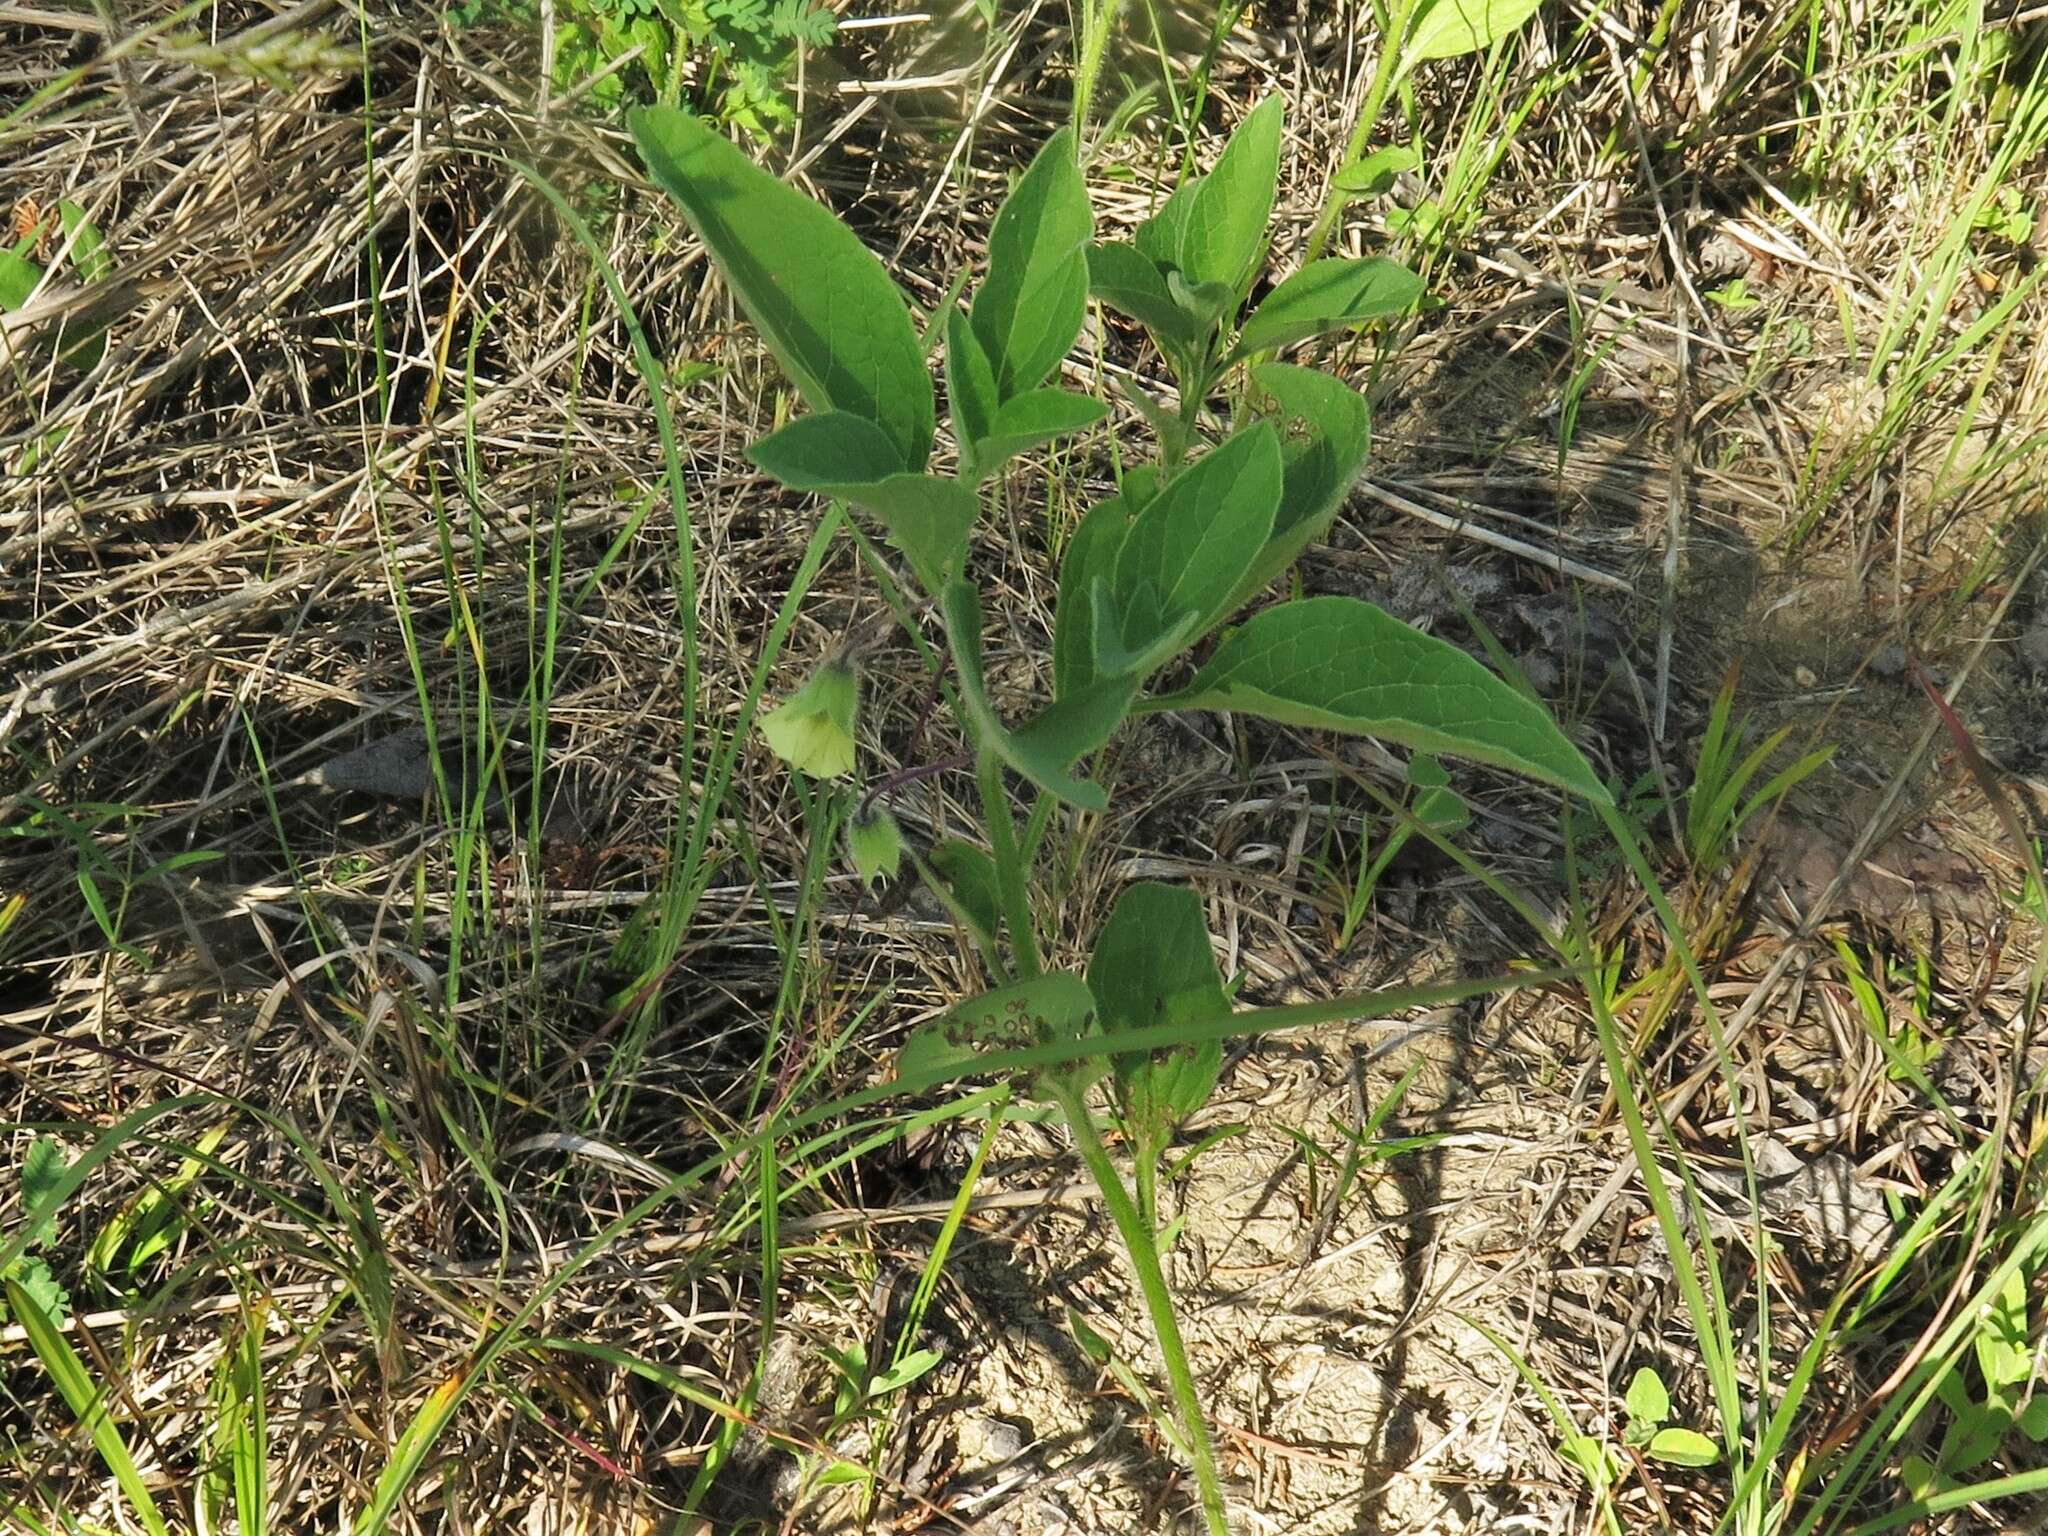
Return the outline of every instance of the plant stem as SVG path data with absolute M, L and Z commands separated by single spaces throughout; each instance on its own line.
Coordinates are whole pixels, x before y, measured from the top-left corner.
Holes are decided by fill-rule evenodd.
M 1071 1081 L 1054 1073 L 1041 1080 L 1055 1099 L 1070 1128 L 1076 1148 L 1100 1190 L 1139 1283 L 1164 1363 L 1197 1481 L 1206 1527 L 1211 1536 L 1230 1536 L 1221 1480 L 1201 1403 L 1158 1254 L 1156 1235 L 1139 1211 L 1093 1125 L 1084 1100 Z
M 1110 33 L 1124 0 L 1079 0 L 1082 11 L 1082 43 L 1076 70 L 1072 107 L 1076 144 L 1083 141 L 1095 86 Z
M 1382 39 L 1367 96 L 1354 123 L 1338 173 L 1361 157 L 1396 81 L 1401 51 L 1407 38 L 1415 0 L 1396 0 L 1387 14 L 1386 34 Z M 1334 176 L 1325 192 L 1323 206 L 1311 231 L 1303 261 L 1304 265 L 1321 258 L 1348 199 Z
M 983 743 L 977 754 L 977 781 L 1012 948 L 1016 961 L 1016 974 L 1019 980 L 1039 975 L 1041 968 L 1027 891 L 1024 859 L 1020 849 L 1017 831 L 1003 781 L 1002 764 L 993 748 Z

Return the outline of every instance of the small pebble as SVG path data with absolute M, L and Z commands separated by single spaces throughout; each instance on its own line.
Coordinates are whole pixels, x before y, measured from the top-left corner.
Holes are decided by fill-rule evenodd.
M 1811 689 L 1817 686 L 1819 681 L 1817 674 L 1809 667 L 1803 664 L 1795 665 L 1793 677 L 1796 684 L 1803 689 Z

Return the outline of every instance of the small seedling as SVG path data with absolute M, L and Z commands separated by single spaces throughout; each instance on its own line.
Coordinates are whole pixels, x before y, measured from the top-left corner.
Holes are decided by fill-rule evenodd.
M 1444 838 L 1463 830 L 1471 822 L 1470 808 L 1449 784 L 1449 776 L 1438 759 L 1428 754 L 1417 754 L 1408 764 L 1407 781 L 1413 792 L 1407 816 L 1390 831 L 1377 852 L 1368 858 L 1362 831 L 1359 868 L 1347 897 L 1338 943 L 1340 950 L 1349 946 L 1371 903 L 1382 876 L 1419 829 Z
M 36 1249 L 52 1247 L 56 1241 L 56 1215 L 54 1195 L 67 1165 L 61 1147 L 53 1138 L 45 1136 L 33 1140 L 20 1168 L 19 1183 L 27 1223 L 20 1252 L 0 1270 L 0 1278 L 16 1286 L 51 1319 L 61 1322 L 69 1314 L 69 1298 Z
M 1743 828 L 1760 812 L 1776 803 L 1831 759 L 1832 746 L 1807 753 L 1766 780 L 1761 787 L 1750 793 L 1751 783 L 1791 734 L 1791 727 L 1780 728 L 1743 756 L 1750 732 L 1748 721 L 1732 717 L 1737 673 L 1731 670 L 1714 702 L 1700 746 L 1693 782 L 1685 798 L 1684 828 L 1688 855 L 1695 873 L 1716 870 Z
M 1624 1400 L 1628 1418 L 1623 1439 L 1627 1445 L 1640 1451 L 1648 1459 L 1682 1467 L 1706 1467 L 1718 1462 L 1721 1452 L 1714 1442 L 1696 1430 L 1670 1424 L 1672 1404 L 1664 1382 L 1652 1368 L 1638 1369 L 1631 1381 Z
M 1833 942 L 1843 966 L 1845 980 L 1867 1029 L 1887 1057 L 1887 1075 L 1895 1081 L 1926 1082 L 1925 1071 L 1940 1054 L 1944 1043 L 1932 1027 L 1931 970 L 1923 959 L 1910 978 L 1913 1003 L 1910 1013 L 1897 1017 L 1872 976 L 1872 969 L 1882 976 L 1889 969 L 1882 957 L 1874 953 L 1868 970 L 1849 941 L 1839 937 Z
M 1163 1155 L 1215 1086 L 1225 1036 L 1260 1026 L 1260 1010 L 1232 1013 L 1194 891 L 1144 884 L 1120 893 L 1084 976 L 1043 966 L 1040 936 L 1065 927 L 1034 899 L 1033 879 L 1059 812 L 1102 812 L 1111 790 L 1078 770 L 1134 714 L 1220 708 L 1294 725 L 1376 735 L 1423 753 L 1455 754 L 1529 776 L 1606 808 L 1609 792 L 1543 708 L 1464 652 L 1352 597 L 1277 602 L 1223 635 L 1175 689 L 1149 692 L 1151 681 L 1274 583 L 1331 522 L 1367 456 L 1368 406 L 1345 382 L 1271 358 L 1293 344 L 1404 314 L 1422 297 L 1419 279 L 1391 260 L 1339 258 L 1309 262 L 1246 308 L 1265 259 L 1282 142 L 1280 101 L 1272 98 L 1251 111 L 1208 174 L 1190 177 L 1127 241 L 1099 242 L 1071 128 L 1053 136 L 1013 186 L 989 233 L 987 267 L 966 308 L 949 298 L 928 328 L 943 343 L 947 414 L 942 420 L 922 338 L 902 294 L 878 261 L 834 215 L 768 174 L 701 120 L 671 108 L 640 109 L 629 120 L 645 164 L 681 209 L 809 410 L 749 447 L 751 461 L 786 487 L 850 503 L 875 520 L 904 565 L 945 634 L 957 723 L 970 751 L 988 845 L 955 840 L 911 857 L 1002 983 L 914 1035 L 899 1064 L 904 1075 L 968 1076 L 989 1051 L 1036 1058 L 1008 1074 L 1020 1091 L 1051 1101 L 1103 1195 L 1150 1314 L 1209 1531 L 1227 1531 L 1220 1476 L 1160 1262 L 1156 1192 Z M 1181 386 L 1174 404 L 1128 396 L 1158 440 L 1154 463 L 1126 453 L 1119 491 L 1087 512 L 1062 549 L 1049 666 L 1053 694 L 1017 722 L 987 686 L 983 602 L 969 554 L 983 504 L 1021 454 L 1105 428 L 1109 402 L 1049 383 L 1078 337 L 1091 297 L 1146 330 Z M 850 772 L 859 730 L 856 691 L 829 667 L 763 723 L 771 747 L 804 774 Z M 1130 1185 L 1112 1159 L 1086 1096 L 1107 1078 L 1112 1126 L 1131 1154 Z M 1230 386 L 1231 419 L 1212 446 L 1212 402 Z M 1008 773 L 1020 781 L 1029 809 L 1020 828 Z M 934 469 L 934 446 L 950 439 L 951 470 Z
M 1932 1459 L 1915 1453 L 1902 1459 L 1899 1476 L 1911 1498 L 1920 1501 L 1963 1484 L 1967 1474 L 1995 1458 L 2015 1434 L 2036 1445 L 2048 1441 L 2048 1394 L 2037 1391 L 2036 1348 L 2029 1328 L 2027 1276 L 2015 1267 L 1992 1299 L 1974 1342 L 1975 1373 L 1967 1373 L 1959 1360 L 1936 1383 L 1936 1394 L 1952 1416 Z

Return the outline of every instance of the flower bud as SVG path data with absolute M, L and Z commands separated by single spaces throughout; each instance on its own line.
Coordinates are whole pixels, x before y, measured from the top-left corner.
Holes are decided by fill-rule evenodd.
M 836 657 L 820 665 L 801 689 L 760 719 L 760 728 L 770 748 L 789 765 L 814 778 L 836 778 L 851 772 L 855 758 L 854 732 L 859 692 L 858 676 L 848 662 Z
M 849 853 L 858 875 L 870 888 L 878 880 L 895 878 L 900 870 L 904 848 L 904 839 L 898 823 L 885 809 L 874 807 L 855 814 L 847 823 L 847 843 Z

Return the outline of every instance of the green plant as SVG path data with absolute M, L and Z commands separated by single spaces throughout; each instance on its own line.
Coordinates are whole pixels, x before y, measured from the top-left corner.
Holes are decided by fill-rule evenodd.
M 58 244 L 73 273 L 87 288 L 105 283 L 113 266 L 102 233 L 76 202 L 62 200 L 53 213 L 35 214 L 10 245 L 0 245 L 0 352 L 8 353 L 18 373 L 26 351 L 6 318 L 27 311 L 32 301 L 49 292 L 49 270 L 40 258 L 53 243 Z M 106 350 L 106 325 L 88 312 L 81 317 L 67 314 L 58 317 L 53 328 L 28 322 L 27 338 L 38 344 L 47 339 L 51 353 L 62 365 L 88 372 L 99 363 Z M 46 455 L 59 448 L 71 429 L 62 427 L 33 438 L 20 457 L 19 472 L 27 474 Z
M 1638 1370 L 1632 1378 L 1624 1400 L 1627 1416 L 1623 1442 L 1650 1459 L 1689 1468 L 1711 1466 L 1721 1457 L 1716 1443 L 1695 1430 L 1669 1423 L 1672 1407 L 1668 1390 L 1656 1371 L 1647 1367 Z
M 1932 1459 L 1914 1452 L 1901 1461 L 1899 1477 L 1911 1498 L 1920 1502 L 1961 1487 L 1965 1475 L 1995 1458 L 2016 1434 L 2036 1445 L 2048 1440 L 2048 1395 L 2038 1392 L 2035 1342 L 2029 1328 L 2028 1273 L 2016 1267 L 2008 1271 L 1983 1313 L 1983 1327 L 1972 1340 L 1975 1371 L 1967 1373 L 1958 1359 L 1936 1378 L 1934 1392 L 1950 1416 Z
M 20 1250 L 0 1266 L 0 1278 L 18 1288 L 52 1318 L 60 1320 L 69 1312 L 69 1298 L 37 1250 L 56 1244 L 56 1190 L 66 1167 L 62 1148 L 52 1137 L 40 1136 L 31 1143 L 18 1174 L 26 1217 Z
M 1743 755 L 1749 736 L 1748 721 L 1733 719 L 1733 702 L 1737 676 L 1731 671 L 1713 703 L 1699 750 L 1692 784 L 1685 798 L 1684 828 L 1687 854 L 1695 871 L 1709 871 L 1717 867 L 1744 826 L 1758 813 L 1772 805 L 1831 759 L 1833 747 L 1810 751 L 1769 778 L 1751 794 L 1749 785 L 1791 734 L 1791 726 L 1779 729 Z
M 795 120 L 788 89 L 801 50 L 821 48 L 831 41 L 837 25 L 836 11 L 819 0 L 558 0 L 553 9 L 553 83 L 565 92 L 586 89 L 600 105 L 614 108 L 634 99 L 676 104 L 686 97 L 699 109 L 759 136 Z M 537 29 L 543 14 L 536 0 L 465 0 L 448 14 L 458 27 L 497 20 Z
M 1158 1255 L 1157 1186 L 1162 1155 L 1216 1083 L 1224 1027 L 1252 1033 L 1297 1017 L 1287 1009 L 1231 1012 L 1195 892 L 1143 883 L 1120 893 L 1083 974 L 1043 966 L 1040 933 L 1055 930 L 1031 889 L 1057 810 L 1102 811 L 1110 791 L 1076 771 L 1132 715 L 1175 709 L 1227 709 L 1296 725 L 1368 734 L 1517 771 L 1608 808 L 1609 793 L 1542 707 L 1448 642 L 1422 634 L 1363 601 L 1330 596 L 1278 603 L 1225 635 L 1178 688 L 1147 691 L 1167 663 L 1193 650 L 1269 584 L 1328 526 L 1367 453 L 1366 401 L 1335 377 L 1264 359 L 1290 344 L 1407 311 L 1421 284 L 1392 261 L 1312 261 L 1244 312 L 1263 257 L 1278 168 L 1281 106 L 1270 99 L 1248 115 L 1209 174 L 1192 177 L 1127 242 L 1098 243 L 1071 127 L 1054 136 L 1016 183 L 990 231 L 987 269 L 970 305 L 933 316 L 929 333 L 943 340 L 953 473 L 934 472 L 937 397 L 907 302 L 881 265 L 833 215 L 757 167 L 702 120 L 666 107 L 637 110 L 629 121 L 648 170 L 677 203 L 810 411 L 750 446 L 752 462 L 789 488 L 852 503 L 878 523 L 942 624 L 954 675 L 943 687 L 969 748 L 989 844 L 947 842 L 916 864 L 959 918 L 999 985 L 918 1032 L 904 1050 L 903 1078 L 956 1075 L 1005 1060 L 1020 1091 L 1052 1102 L 1104 1197 L 1152 1321 L 1210 1531 L 1226 1530 L 1220 1475 Z M 1017 455 L 1105 423 L 1107 403 L 1047 384 L 1078 335 L 1090 294 L 1145 327 L 1182 386 L 1174 407 L 1132 397 L 1159 440 L 1158 461 L 1124 470 L 1118 493 L 1090 510 L 1064 545 L 1051 651 L 1052 698 L 1013 726 L 987 687 L 981 592 L 970 576 L 969 544 L 985 492 Z M 774 715 L 768 740 L 802 771 L 844 771 L 848 684 L 815 679 Z M 1129 1185 L 1113 1160 L 1086 1095 L 1106 1078 L 1113 1126 L 1132 1154 Z M 1201 441 L 1211 397 L 1239 379 L 1222 441 Z M 1006 770 L 1021 780 L 1028 811 L 1020 826 Z M 1378 999 L 1345 999 L 1320 1018 L 1374 1007 Z
M 1376 853 L 1370 853 L 1364 828 L 1359 837 L 1358 868 L 1347 891 L 1337 947 L 1349 946 L 1388 867 L 1418 831 L 1425 829 L 1445 838 L 1470 824 L 1470 808 L 1449 784 L 1449 777 L 1439 761 L 1429 754 L 1416 754 L 1407 767 L 1407 780 L 1414 793 L 1404 816 L 1386 836 Z
M 1535 14 L 1540 0 L 1394 0 L 1379 10 L 1381 39 L 1364 101 L 1354 122 L 1343 160 L 1333 176 L 1307 246 L 1311 261 L 1323 253 L 1346 207 L 1355 200 L 1384 195 L 1398 174 L 1421 163 L 1419 155 L 1406 145 L 1369 149 L 1381 112 L 1392 93 L 1403 86 L 1422 63 L 1481 52 L 1520 30 Z M 1427 219 L 1441 219 L 1441 204 L 1425 204 Z

